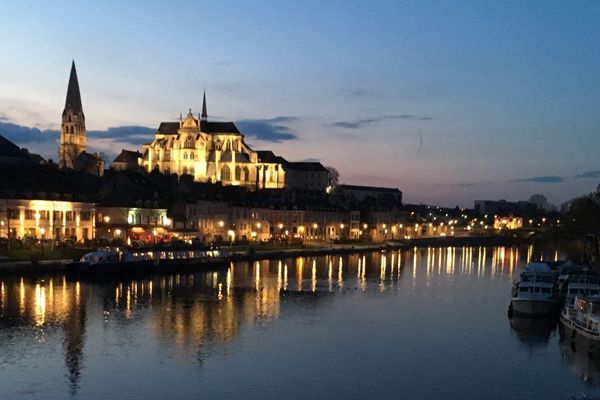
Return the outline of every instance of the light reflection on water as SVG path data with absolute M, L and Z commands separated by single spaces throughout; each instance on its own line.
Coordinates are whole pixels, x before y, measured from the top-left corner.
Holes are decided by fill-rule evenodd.
M 242 393 L 248 398 L 289 397 L 351 397 L 392 398 L 401 392 L 414 398 L 481 398 L 518 398 L 526 390 L 548 397 L 596 391 L 600 370 L 595 363 L 559 344 L 555 325 L 506 318 L 510 287 L 526 260 L 531 260 L 534 249 L 449 247 L 277 260 L 233 263 L 226 270 L 187 274 L 159 275 L 144 279 L 97 283 L 75 282 L 63 277 L 0 279 L 0 398 L 126 398 L 134 392 L 138 398 L 196 398 L 201 395 L 214 398 L 236 398 Z M 537 381 L 522 378 L 523 369 L 538 371 Z M 512 381 L 511 386 L 500 384 L 504 379 Z M 428 377 L 433 373 L 437 378 L 433 384 Z

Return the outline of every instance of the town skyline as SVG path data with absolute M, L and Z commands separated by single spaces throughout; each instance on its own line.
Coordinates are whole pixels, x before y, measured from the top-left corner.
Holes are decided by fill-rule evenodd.
M 528 37 L 507 46 L 506 25 L 495 20 L 496 37 L 467 40 L 465 50 L 450 46 L 444 55 L 412 47 L 421 44 L 435 45 L 438 50 L 450 42 L 441 36 L 443 29 L 457 28 L 456 24 L 443 23 L 426 38 L 423 23 L 412 22 L 414 43 L 396 43 L 388 38 L 376 47 L 359 39 L 357 31 L 351 35 L 353 46 L 343 47 L 339 61 L 328 58 L 303 68 L 289 51 L 280 63 L 248 57 L 247 50 L 239 52 L 242 30 L 233 30 L 228 41 L 200 28 L 182 28 L 172 35 L 176 40 L 201 31 L 218 44 L 206 59 L 177 47 L 183 60 L 167 68 L 139 63 L 139 55 L 150 56 L 149 51 L 126 52 L 136 39 L 126 38 L 109 49 L 107 45 L 109 38 L 92 37 L 72 38 L 58 50 L 48 42 L 33 47 L 47 55 L 43 65 L 29 62 L 32 55 L 15 47 L 26 48 L 35 35 L 26 33 L 9 45 L 13 50 L 0 68 L 3 93 L 0 97 L 0 133 L 20 145 L 57 161 L 58 128 L 71 58 L 77 63 L 91 151 L 102 151 L 112 157 L 122 149 L 138 150 L 142 142 L 149 141 L 162 120 L 177 120 L 180 112 L 200 112 L 202 92 L 206 89 L 211 120 L 234 120 L 255 150 L 270 149 L 290 160 L 316 159 L 339 170 L 342 183 L 400 187 L 409 202 L 469 206 L 478 198 L 524 200 L 539 192 L 557 204 L 595 189 L 600 173 L 593 156 L 598 143 L 597 129 L 600 119 L 591 111 L 600 104 L 598 81 L 591 72 L 600 65 L 599 56 L 590 51 L 599 30 L 592 24 L 595 7 L 588 11 L 550 7 L 542 14 L 533 5 L 524 10 L 539 17 L 531 21 L 514 15 L 510 23 L 520 28 L 544 33 L 554 41 L 553 54 L 543 51 L 544 38 Z M 341 22 L 308 35 L 306 28 L 295 28 L 285 37 L 304 47 L 315 46 L 309 54 L 328 55 L 327 45 L 316 46 L 320 36 L 348 34 L 348 28 Z M 385 10 L 397 17 L 417 16 L 424 11 L 414 4 L 401 9 L 379 5 L 369 12 L 375 21 L 390 22 Z M 516 8 L 494 6 L 492 11 L 475 10 L 460 16 L 467 26 L 456 33 L 464 38 L 469 28 L 482 27 L 483 21 L 474 21 L 494 11 L 512 15 Z M 268 39 L 259 31 L 251 33 L 262 39 L 261 55 L 271 50 L 287 51 L 285 40 Z M 32 23 L 0 14 L 7 33 L 22 30 Z M 388 67 L 375 66 L 373 58 L 368 58 L 364 70 L 352 63 L 362 50 L 377 60 L 388 60 Z M 164 9 L 155 6 L 143 12 L 142 23 L 154 21 Z M 456 59 L 451 72 L 463 74 L 459 79 L 439 70 L 457 55 L 467 60 Z M 483 63 L 490 68 L 472 77 L 475 82 L 465 80 L 471 67 Z M 408 32 L 396 22 L 385 26 L 399 37 Z M 342 9 L 340 19 L 350 22 L 359 11 Z M 175 51 L 164 42 L 150 48 L 170 53 Z M 492 43 L 506 46 L 491 52 L 482 48 Z M 51 36 L 63 33 L 60 23 L 49 31 Z M 309 12 L 291 8 L 304 21 Z M 34 12 L 57 13 L 50 5 Z M 84 15 L 79 23 L 99 24 Z M 270 16 L 293 12 L 275 8 Z M 374 21 L 357 30 L 373 31 Z M 557 26 L 555 17 L 562 14 L 566 16 Z M 119 63 L 107 56 L 118 53 Z M 326 83 L 337 72 L 339 79 Z M 510 56 L 510 63 L 497 52 Z M 385 79 L 376 79 L 379 73 L 385 73 Z M 91 38 L 92 46 L 82 45 Z M 187 54 L 193 61 L 184 63 Z

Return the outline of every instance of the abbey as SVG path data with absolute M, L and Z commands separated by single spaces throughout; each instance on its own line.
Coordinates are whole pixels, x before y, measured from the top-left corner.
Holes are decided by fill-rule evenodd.
M 196 118 L 190 110 L 186 117 L 180 116 L 179 122 L 161 122 L 152 142 L 143 145 L 141 151 L 142 155 L 141 166 L 149 172 L 156 169 L 164 173 L 174 173 L 180 175 L 192 175 L 195 181 L 208 182 L 221 182 L 226 185 L 246 186 L 251 189 L 277 189 L 285 187 L 285 160 L 269 151 L 254 151 L 245 143 L 244 138 L 233 122 L 218 122 L 208 121 L 207 114 L 206 95 L 203 95 L 202 115 Z

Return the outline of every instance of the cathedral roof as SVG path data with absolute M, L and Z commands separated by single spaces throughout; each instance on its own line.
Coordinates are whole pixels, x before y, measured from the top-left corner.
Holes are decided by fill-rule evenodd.
M 83 113 L 81 98 L 76 69 L 73 60 L 72 64 L 68 86 L 65 107 L 63 113 L 64 115 L 68 109 L 75 113 Z
M 237 128 L 233 122 L 211 122 L 202 120 L 200 128 L 202 132 L 209 133 L 226 133 L 241 134 Z
M 158 133 L 163 134 L 177 134 L 180 126 L 180 122 L 161 122 L 158 129 Z

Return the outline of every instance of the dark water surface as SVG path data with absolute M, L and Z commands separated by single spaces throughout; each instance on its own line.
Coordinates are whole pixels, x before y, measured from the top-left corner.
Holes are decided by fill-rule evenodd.
M 334 398 L 387 399 L 567 399 L 577 394 L 600 395 L 600 364 L 560 343 L 556 324 L 506 318 L 511 285 L 533 249 L 500 248 L 437 248 L 358 255 L 301 258 L 282 261 L 240 262 L 223 271 L 159 276 L 139 280 L 96 283 L 76 282 L 62 276 L 0 279 L 0 399 L 214 399 L 237 398 L 254 399 L 277 398 L 300 399 Z

